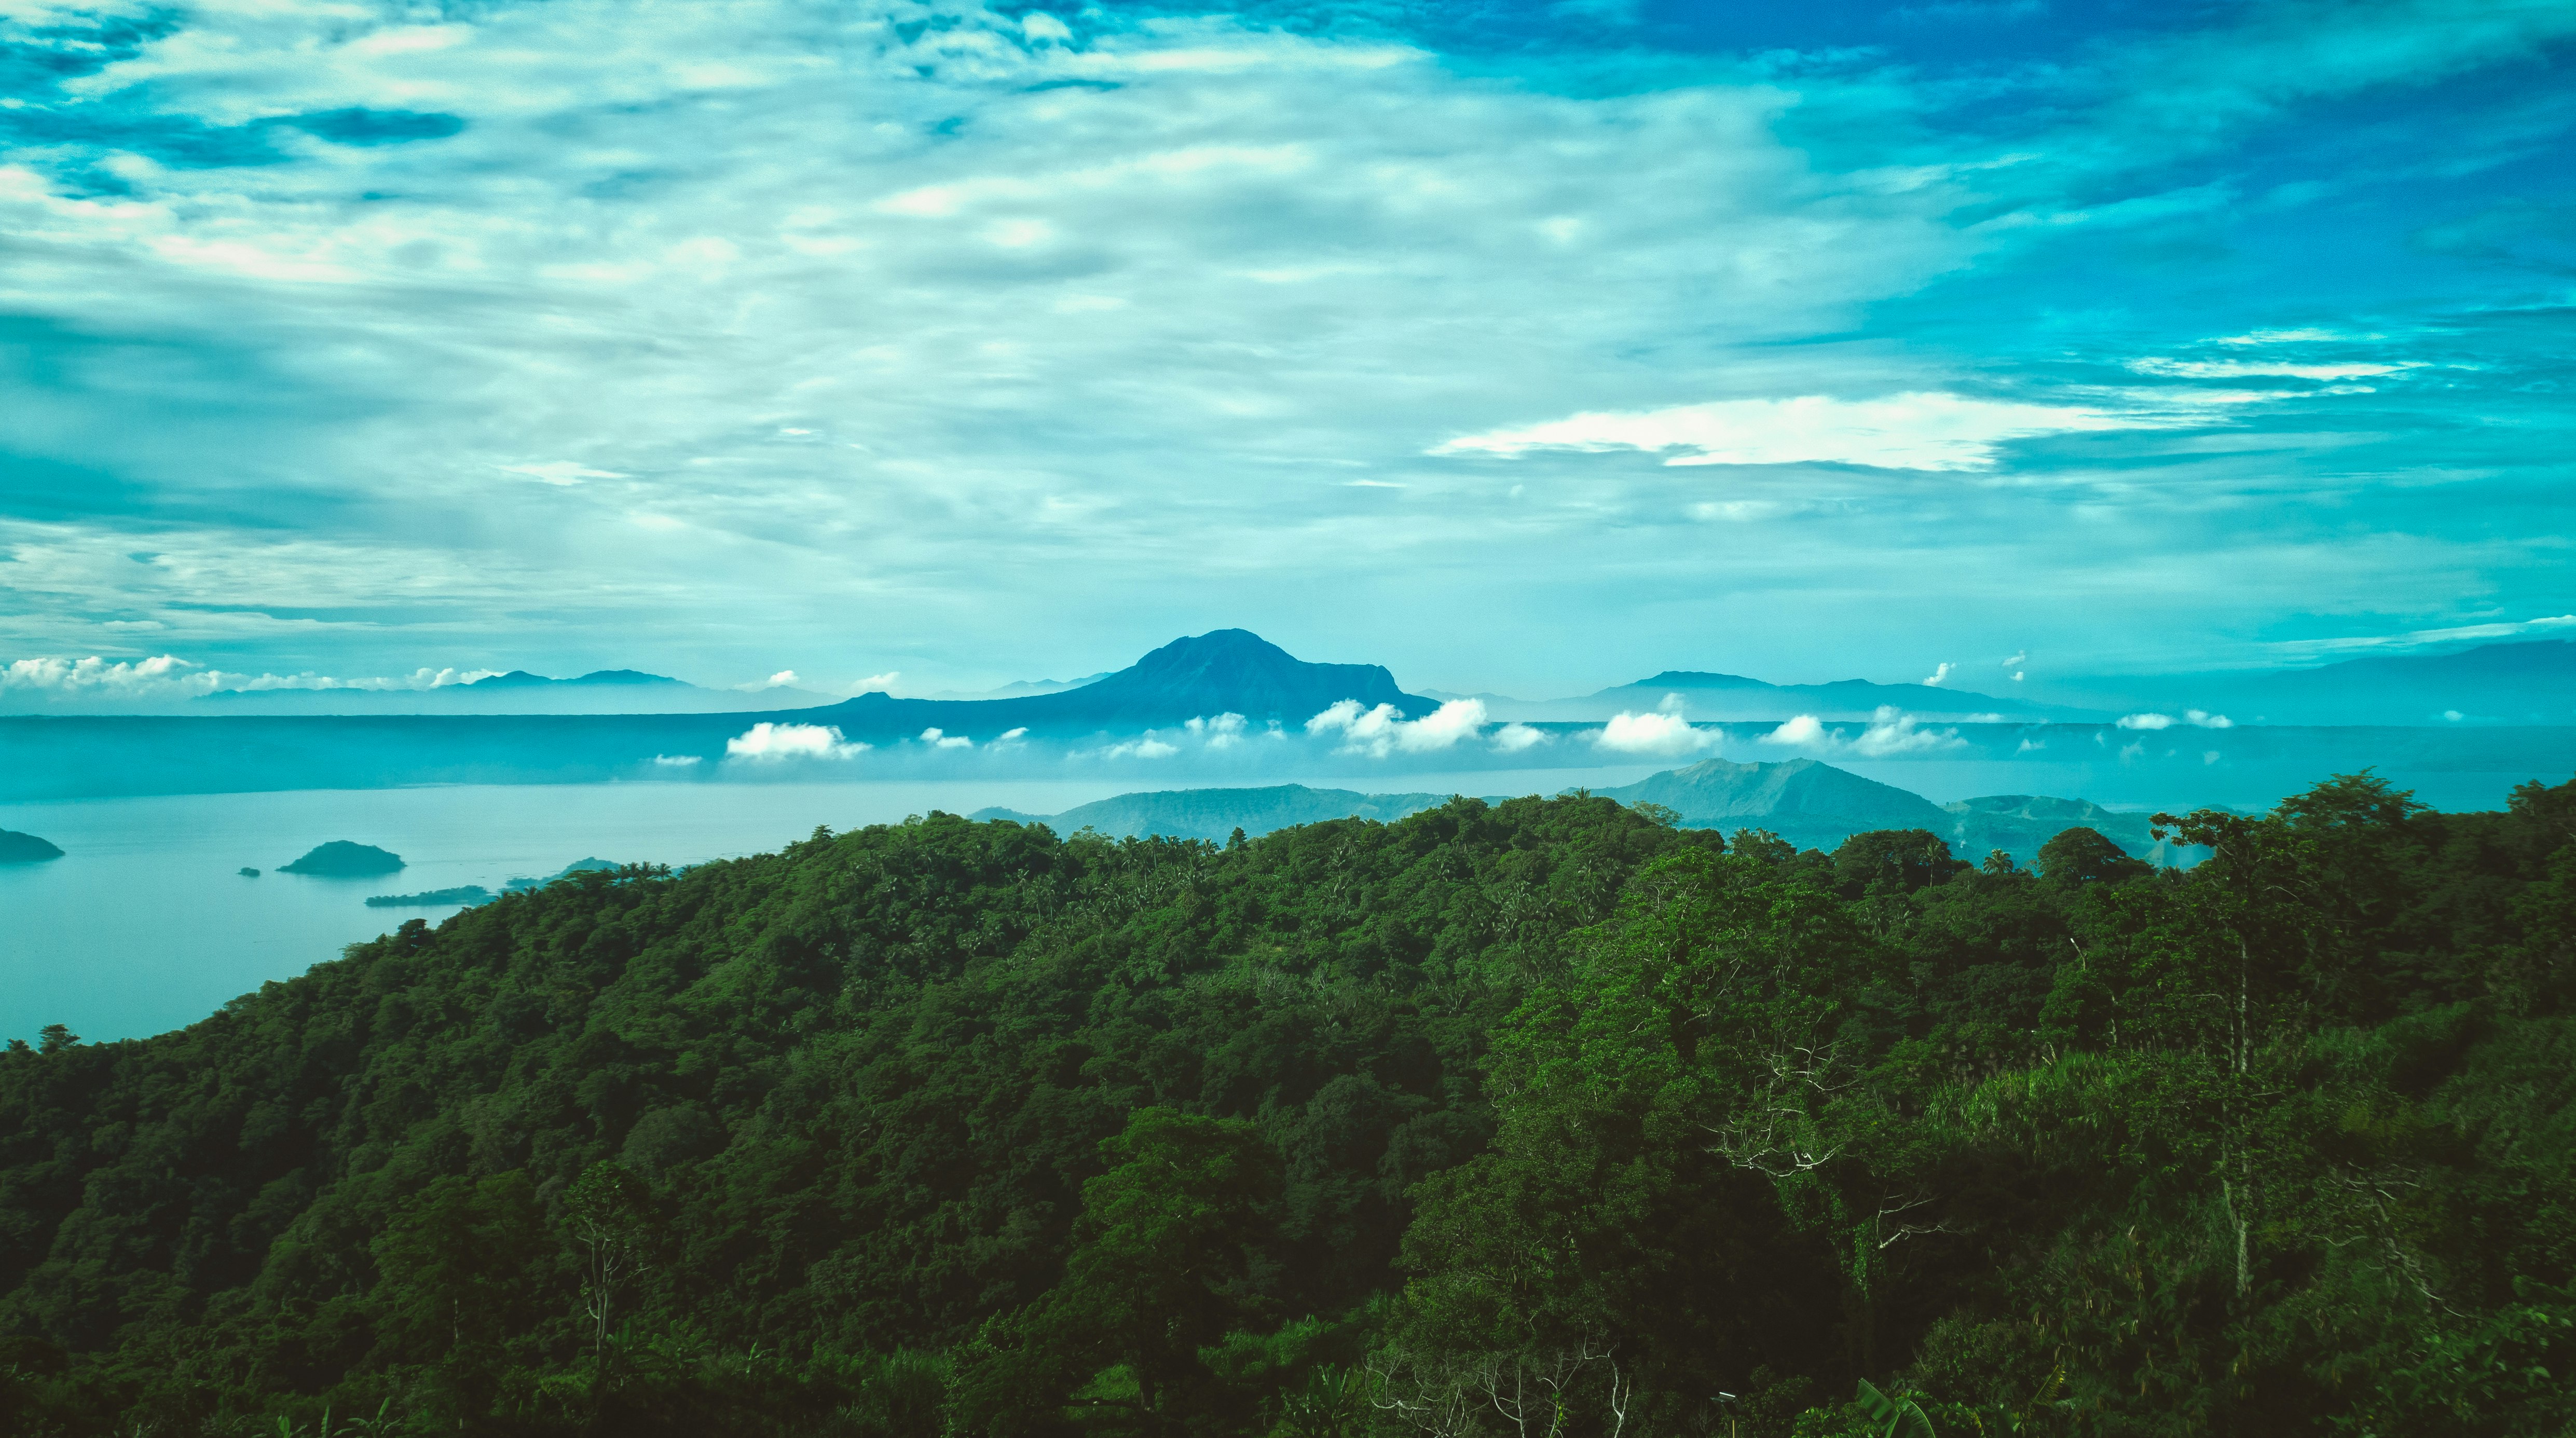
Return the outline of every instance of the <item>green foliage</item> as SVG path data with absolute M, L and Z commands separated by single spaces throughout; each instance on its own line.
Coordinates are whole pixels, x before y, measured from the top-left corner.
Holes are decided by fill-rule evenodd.
M 1255 1124 L 1147 1107 L 1131 1114 L 1124 1132 L 1100 1144 L 1110 1169 L 1084 1184 L 1082 1212 L 1061 1280 L 1034 1304 L 988 1323 L 959 1379 L 955 1413 L 965 1431 L 1007 1434 L 1051 1431 L 1063 1426 L 1065 1409 L 1108 1410 L 1122 1422 L 1150 1432 L 1170 1429 L 1181 1415 L 1200 1417 L 1225 1407 L 1228 1395 L 1202 1355 L 1258 1309 L 1258 1296 L 1246 1281 L 1281 1180 L 1277 1156 Z
M 2059 884 L 2079 884 L 2141 878 L 2153 872 L 2153 866 L 2134 857 L 2094 829 L 2078 826 L 2061 831 L 2041 846 L 2036 859 L 2041 876 Z
M 1858 1382 L 1857 1405 L 1868 1420 L 1876 1438 L 1935 1438 L 1935 1429 L 1921 1407 L 1912 1398 L 1891 1398 L 1865 1379 Z
M 697 869 L 589 871 L 366 944 L 171 1036 L 91 1045 L 58 1031 L 0 1053 L 0 1432 L 17 1433 L 968 1434 L 1358 1438 L 1400 1433 L 1839 1435 L 2557 1434 L 2576 1346 L 2576 785 L 2525 786 L 2501 814 L 2435 815 L 2367 774 L 2333 781 L 2260 817 L 2208 812 L 2157 821 L 2213 857 L 2188 874 L 2152 870 L 2070 829 L 2029 870 L 1957 863 L 1927 830 L 1857 835 L 1828 857 L 1749 831 L 1726 844 L 1595 797 L 1447 804 L 1388 825 L 1347 819 L 1217 843 L 1126 841 L 933 814 Z

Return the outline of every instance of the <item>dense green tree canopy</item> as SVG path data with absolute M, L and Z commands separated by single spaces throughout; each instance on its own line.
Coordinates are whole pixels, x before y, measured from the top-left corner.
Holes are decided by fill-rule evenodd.
M 1684 830 L 1596 797 L 1453 803 L 1389 825 L 1341 820 L 1223 844 L 1109 840 L 934 814 L 692 870 L 586 873 L 364 945 L 170 1036 L 95 1046 L 62 1034 L 0 1054 L 0 1430 L 33 1434 L 367 1432 L 1185 1435 L 1877 1433 L 1919 1421 L 1944 1434 L 2558 1433 L 2576 1335 L 2576 785 L 2524 787 L 2506 813 L 2440 816 L 2365 775 L 2324 785 L 2259 818 L 2208 812 L 2159 821 L 2214 856 L 2190 873 L 2157 871 L 2071 834 L 2031 871 L 1965 864 L 1921 831 L 1858 835 L 1834 855 Z

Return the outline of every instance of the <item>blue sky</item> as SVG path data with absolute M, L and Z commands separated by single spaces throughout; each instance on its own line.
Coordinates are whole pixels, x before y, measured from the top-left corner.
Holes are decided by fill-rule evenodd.
M 358 678 L 634 666 L 729 685 L 783 671 L 832 692 L 892 673 L 914 691 L 1111 668 L 1175 634 L 1244 625 L 1312 659 L 1384 661 L 1415 687 L 1573 693 L 1675 666 L 1832 678 L 2052 676 L 2286 663 L 2533 627 L 2572 610 L 2570 337 L 2576 310 L 2576 8 L 2562 3 L 1650 3 L 979 7 L 800 0 L 96 3 L 0 0 L 0 666 L 0 706 L 86 683 L 161 694 L 267 674 Z

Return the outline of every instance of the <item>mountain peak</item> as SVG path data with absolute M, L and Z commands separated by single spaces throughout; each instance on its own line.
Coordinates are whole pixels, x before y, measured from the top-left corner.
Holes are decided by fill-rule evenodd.
M 1667 670 L 1625 687 L 1642 688 L 1660 687 L 1678 689 L 1768 689 L 1776 687 L 1767 682 L 1740 675 L 1708 672 Z
M 693 687 L 680 680 L 630 669 L 593 671 L 574 678 L 558 679 L 524 670 L 514 670 L 472 681 L 464 687 L 490 690 L 532 688 L 556 686 L 628 686 L 639 685 Z
M 675 678 L 629 669 L 614 669 L 594 671 L 558 682 L 569 685 L 601 686 L 606 685 L 639 685 L 695 687 Z
M 1434 702 L 1404 693 L 1382 665 L 1310 664 L 1249 630 L 1228 628 L 1172 641 L 1143 656 L 1135 664 L 1072 693 L 1085 696 L 1084 707 L 1111 710 L 1150 702 L 1175 717 L 1238 711 L 1251 720 L 1300 723 L 1343 699 L 1355 700 L 1367 708 L 1386 703 L 1411 717 L 1438 707 Z
M 1901 827 L 1943 819 L 1943 811 L 1920 796 L 1808 758 L 1745 764 L 1714 757 L 1619 788 L 1598 791 L 1627 802 L 1648 801 L 1663 804 L 1697 820 L 1771 819 L 1799 816 L 1859 817 L 1878 827 Z
M 862 695 L 832 709 L 851 734 L 908 734 L 932 725 L 958 734 L 989 733 L 1022 726 L 1053 733 L 1174 726 L 1195 717 L 1236 713 L 1255 724 L 1299 725 L 1345 699 L 1369 708 L 1386 704 L 1410 719 L 1435 711 L 1438 702 L 1401 691 L 1388 670 L 1376 665 L 1309 663 L 1246 629 L 1223 629 L 1170 641 L 1127 667 L 1075 688 L 1013 697 L 973 700 L 898 699 L 882 694 Z

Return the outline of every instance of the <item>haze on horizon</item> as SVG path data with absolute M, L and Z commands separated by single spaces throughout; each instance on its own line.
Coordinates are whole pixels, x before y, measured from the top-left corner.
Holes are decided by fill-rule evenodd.
M 1113 670 L 1175 635 L 1240 624 L 1308 659 L 1388 664 L 1411 689 L 1577 694 L 1670 668 L 1913 682 L 1950 663 L 1963 689 L 2092 673 L 2267 665 L 2565 629 L 2570 511 L 2569 317 L 2576 314 L 2576 8 L 2550 3 L 1752 4 L 1247 5 L 1229 14 L 1133 5 L 325 3 L 6 0 L 0 77 L 0 659 L 25 687 L 173 655 L 160 674 L 396 676 L 635 667 L 713 684 L 934 691 Z

